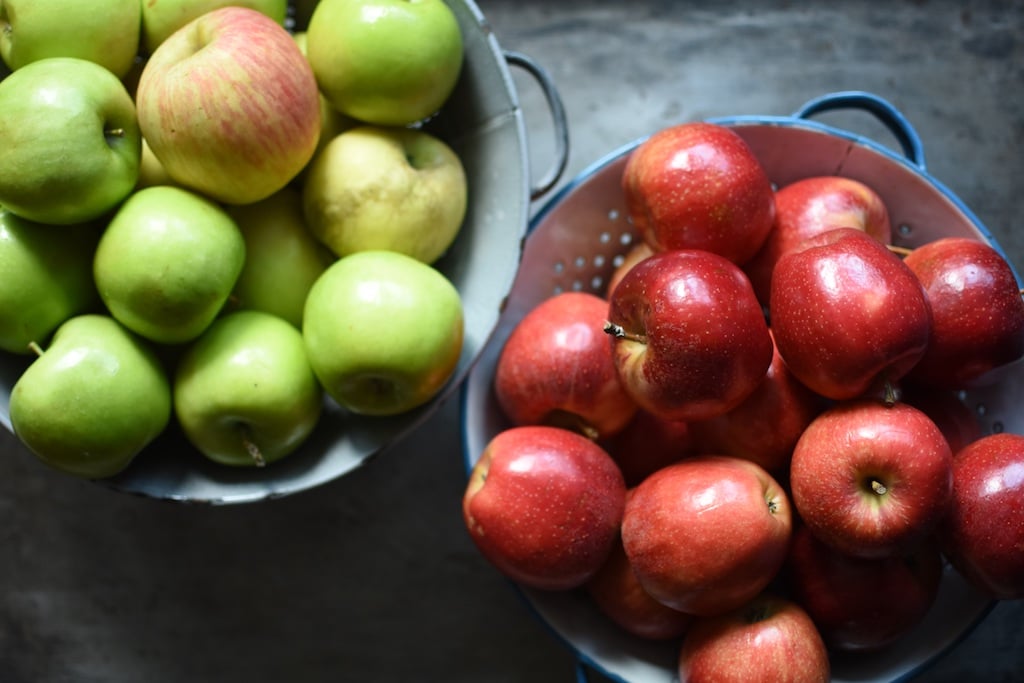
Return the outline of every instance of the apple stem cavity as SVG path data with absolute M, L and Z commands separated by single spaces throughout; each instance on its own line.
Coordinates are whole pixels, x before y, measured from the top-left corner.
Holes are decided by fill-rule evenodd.
M 249 428 L 245 425 L 241 425 L 240 428 L 242 442 L 247 452 L 252 459 L 255 466 L 259 468 L 266 466 L 266 461 L 261 451 L 256 443 L 252 440 Z
M 610 322 L 606 322 L 603 327 L 603 331 L 616 337 L 619 338 L 640 343 L 646 343 L 646 338 L 642 335 L 636 335 L 627 333 L 622 326 Z

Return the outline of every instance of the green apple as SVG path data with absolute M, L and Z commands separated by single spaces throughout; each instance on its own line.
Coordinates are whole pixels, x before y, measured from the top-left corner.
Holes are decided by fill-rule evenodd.
M 307 294 L 313 284 L 334 259 L 333 255 L 315 239 L 307 228 L 303 214 L 301 196 L 296 189 L 286 187 L 265 200 L 246 205 L 226 207 L 227 212 L 235 221 L 242 233 L 246 247 L 246 260 L 235 286 L 232 300 L 239 308 L 260 310 L 273 314 L 301 328 L 303 311 Z
M 67 473 L 91 479 L 113 476 L 128 466 L 138 453 L 163 432 L 171 417 L 171 390 L 168 376 L 151 348 L 108 315 L 86 314 L 70 318 L 57 329 L 49 346 L 24 372 L 14 385 L 10 400 L 10 416 L 13 430 L 27 448 L 48 465 Z
M 405 126 L 429 117 L 439 110 L 453 90 L 461 71 L 464 49 L 460 27 L 452 10 L 441 0 L 321 0 L 310 17 L 308 27 L 308 57 L 321 91 L 339 111 L 354 118 L 373 124 Z
M 229 6 L 246 7 L 261 12 L 283 26 L 287 16 L 288 0 L 143 0 L 141 4 L 141 16 L 142 44 L 144 51 L 150 54 L 172 34 L 196 18 L 213 10 Z
M 205 456 L 217 463 L 234 466 L 263 466 L 291 454 L 308 438 L 318 421 L 322 410 L 323 392 L 309 364 L 302 335 L 297 328 L 276 316 L 260 311 L 237 311 L 218 319 L 187 350 L 176 369 L 173 388 L 175 414 L 187 438 Z
M 320 107 L 321 129 L 314 156 L 321 151 L 326 144 L 340 133 L 360 125 L 363 123 L 345 115 L 336 109 L 327 98 L 320 94 Z M 304 31 L 293 33 L 293 37 L 303 54 L 307 56 L 308 34 Z
M 303 186 L 304 211 L 310 231 L 339 257 L 372 248 L 398 251 L 429 264 L 437 260 L 455 239 L 465 218 L 468 192 L 466 174 L 459 158 L 444 141 L 422 130 L 364 125 L 344 132 L 332 139 L 308 167 Z
M 87 2 L 69 2 L 65 0 L 3 0 L 0 4 L 0 56 L 9 67 L 15 70 L 29 63 L 51 57 L 74 57 L 94 62 L 106 68 L 120 78 L 129 72 L 139 51 L 140 37 L 141 7 L 147 3 L 136 0 L 91 0 Z
M 16 70 L 0 82 L 0 203 L 17 215 L 42 223 L 69 224 L 90 221 L 110 211 L 135 188 L 141 153 L 141 138 L 133 101 L 122 82 L 108 70 L 92 62 L 73 58 L 49 58 L 33 62 Z
M 362 415 L 395 415 L 412 410 L 433 398 L 444 387 L 457 366 L 463 343 L 463 309 L 458 291 L 438 270 L 408 256 L 390 251 L 363 251 L 338 260 L 316 281 L 307 298 L 302 331 L 311 365 L 325 390 L 341 407 Z
M 224 209 L 203 196 L 184 189 L 170 186 L 154 186 L 134 192 L 116 212 L 100 239 L 94 258 L 93 275 L 100 297 L 113 316 L 129 329 L 150 340 L 168 344 L 189 342 L 199 336 L 217 316 L 233 289 L 245 261 L 245 244 L 240 230 Z
M 101 231 L 98 225 L 54 226 L 36 223 L 20 218 L 0 207 L 0 350 L 21 354 L 29 354 L 33 344 L 44 344 L 57 327 L 70 317 L 98 307 L 99 301 L 92 279 L 92 260 Z

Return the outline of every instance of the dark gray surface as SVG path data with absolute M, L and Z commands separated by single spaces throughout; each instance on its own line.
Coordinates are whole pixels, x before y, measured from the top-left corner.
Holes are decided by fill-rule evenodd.
M 565 683 L 574 680 L 572 653 L 535 620 L 514 592 L 477 554 L 463 531 L 459 508 L 463 485 L 457 400 L 453 399 L 406 442 L 335 483 L 294 497 L 257 505 L 209 509 L 136 499 L 49 472 L 29 457 L 5 431 L 0 437 L 5 476 L 0 481 L 0 511 L 4 519 L 0 557 L 0 683 L 177 683 L 187 681 L 511 681 Z M 741 114 L 787 115 L 809 98 L 840 89 L 865 89 L 887 98 L 907 116 L 924 140 L 929 171 L 961 197 L 994 233 L 1019 268 L 1024 268 L 1024 244 L 1017 226 L 1022 209 L 1024 110 L 1023 5 L 1011 2 L 959 3 L 940 0 L 882 3 L 555 2 L 482 0 L 480 4 L 504 48 L 524 51 L 546 66 L 558 84 L 570 119 L 572 143 L 567 179 L 606 152 L 661 126 L 686 119 Z M 918 680 L 929 682 L 1022 680 L 1024 604 L 1002 603 L 965 641 Z M 549 161 L 544 104 L 525 77 L 520 92 L 529 115 L 538 176 Z M 820 119 L 880 136 L 870 117 L 853 116 Z

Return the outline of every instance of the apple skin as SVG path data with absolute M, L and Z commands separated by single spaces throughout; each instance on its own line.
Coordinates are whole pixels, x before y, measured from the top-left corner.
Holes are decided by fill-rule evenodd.
M 366 250 L 387 249 L 402 253 L 429 264 L 441 257 L 457 236 L 464 221 L 468 200 L 468 187 L 464 169 L 458 156 L 444 141 L 422 130 L 364 126 L 349 129 L 335 136 L 313 160 L 306 171 L 303 186 L 304 211 L 310 231 L 339 257 Z
M 339 405 L 359 415 L 394 415 L 407 412 L 428 402 L 438 394 L 454 373 L 462 351 L 465 328 L 460 293 L 439 271 L 409 256 L 389 251 L 363 251 L 335 261 L 314 283 L 306 298 L 302 329 L 310 362 L 324 389 Z
M 41 461 L 62 472 L 87 479 L 107 478 L 124 470 L 143 449 L 164 431 L 171 418 L 172 403 L 170 384 L 165 371 L 151 347 L 108 315 L 85 314 L 70 318 L 57 329 L 47 349 L 27 368 L 14 385 L 10 401 L 10 417 L 15 434 Z
M 915 275 L 896 254 L 863 231 L 852 228 L 838 228 L 807 238 L 798 249 L 782 256 L 776 265 L 772 279 L 769 313 L 777 347 L 790 371 L 813 391 L 833 400 L 851 399 L 864 395 L 881 385 L 898 383 L 924 355 L 931 331 L 931 311 L 925 292 Z
M 173 33 L 195 19 L 214 10 L 229 6 L 239 6 L 259 11 L 283 26 L 287 16 L 288 0 L 146 0 L 141 6 L 141 46 L 144 53 L 151 54 Z
M 217 319 L 185 352 L 176 366 L 173 385 L 174 412 L 186 437 L 205 457 L 220 464 L 237 467 L 262 467 L 290 455 L 306 441 L 318 422 L 322 407 L 322 390 L 309 364 L 302 335 L 297 328 L 279 317 L 260 311 L 237 311 Z
M 233 290 L 233 304 L 241 308 L 260 310 L 276 315 L 301 329 L 305 301 L 311 287 L 328 266 L 334 262 L 334 256 L 313 237 L 305 222 L 300 191 L 291 187 L 286 187 L 266 199 L 240 206 L 227 206 L 226 210 L 238 227 L 245 241 L 245 262 Z
M 787 493 L 764 469 L 749 461 L 725 456 L 694 456 L 658 470 L 632 489 L 626 505 L 622 525 L 622 544 L 640 583 L 648 593 L 668 607 L 699 616 L 711 616 L 729 611 L 751 600 L 772 581 L 783 564 L 793 522 Z
M 891 644 L 921 622 L 935 601 L 942 578 L 943 560 L 934 536 L 905 553 L 878 559 L 857 558 L 838 551 L 815 537 L 806 526 L 798 525 L 794 532 L 786 564 L 783 571 L 790 597 L 805 609 L 817 626 L 826 645 L 833 651 L 858 652 L 875 650 Z
M 837 227 L 847 227 L 862 230 L 883 244 L 888 245 L 892 239 L 891 225 L 887 208 L 880 196 L 869 186 L 854 179 L 837 176 L 815 176 L 795 181 L 777 190 L 775 194 L 775 222 L 759 251 L 744 266 L 759 299 L 765 305 L 769 305 L 771 275 L 775 265 L 782 254 L 792 251 L 805 239 Z
M 92 221 L 106 214 L 132 192 L 136 184 L 141 153 L 141 138 L 134 104 L 123 84 L 110 71 L 90 61 L 72 58 L 49 58 L 28 64 L 0 80 L 0 141 L 0 204 L 16 215 L 41 223 L 67 225 Z
M 842 402 L 825 411 L 808 426 L 794 448 L 789 471 L 792 501 L 802 520 L 818 538 L 850 556 L 882 559 L 908 550 L 932 532 L 952 502 L 952 454 L 944 435 L 930 418 L 921 411 L 905 403 L 886 404 L 869 398 Z
M 606 298 L 610 298 L 611 294 L 622 278 L 630 269 L 641 261 L 655 253 L 653 248 L 645 242 L 638 242 L 631 247 L 623 257 L 622 261 L 613 271 L 606 287 Z
M 690 423 L 662 419 L 643 409 L 638 409 L 622 430 L 599 442 L 618 464 L 628 487 L 634 487 L 655 471 L 696 453 Z
M 72 316 L 99 309 L 100 301 L 92 278 L 92 257 L 100 236 L 101 227 L 94 224 L 71 226 L 51 226 L 22 219 L 0 207 L 0 324 L 0 350 L 20 354 L 30 354 L 32 342 L 42 346 L 59 325 Z
M 245 262 L 245 241 L 235 222 L 219 205 L 196 193 L 172 186 L 155 186 L 134 192 L 117 210 L 100 238 L 93 260 L 94 280 L 102 301 L 117 320 L 143 337 L 162 344 L 179 344 L 194 340 L 206 329 L 222 309 L 238 278 Z
M 978 240 L 961 237 L 946 237 L 916 247 L 903 261 L 919 278 L 929 299 L 933 321 L 927 351 L 907 376 L 909 380 L 933 388 L 956 389 L 984 382 L 995 370 L 1024 357 L 1024 298 L 1012 268 L 995 248 Z
M 224 7 L 200 16 L 169 37 L 151 54 L 140 77 L 136 98 L 138 120 L 144 138 L 174 181 L 227 204 L 246 204 L 264 199 L 288 184 L 312 158 L 320 132 L 320 98 L 310 66 L 289 32 L 262 12 L 242 7 Z
M 775 212 L 773 187 L 763 167 L 740 135 L 725 126 L 704 122 L 688 122 L 659 130 L 640 144 L 627 159 L 622 180 L 628 215 L 645 240 L 657 251 L 680 249 L 701 249 L 716 253 L 741 265 L 755 255 L 772 227 Z
M 681 249 L 657 253 L 643 260 L 627 272 L 610 297 L 607 330 L 614 338 L 614 358 L 623 386 L 639 406 L 666 420 L 706 420 L 730 411 L 748 397 L 763 380 L 772 360 L 773 345 L 763 313 L 746 277 L 737 266 L 720 255 L 697 249 Z
M 702 452 L 736 456 L 753 461 L 776 476 L 781 476 L 788 468 L 793 448 L 806 427 L 825 409 L 827 402 L 795 378 L 786 366 L 778 350 L 774 349 L 772 361 L 765 378 L 747 399 L 725 414 L 707 420 L 690 422 L 690 432 L 696 449 Z
M 612 355 L 611 342 L 603 330 L 609 304 L 602 298 L 586 292 L 562 292 L 542 301 L 529 311 L 515 324 L 498 357 L 493 384 L 495 396 L 503 412 L 514 425 L 546 424 L 573 429 L 592 439 L 606 438 L 622 430 L 636 412 L 636 405 L 621 385 Z
M 119 78 L 124 77 L 132 67 L 139 49 L 141 9 L 139 0 L 92 0 L 87 3 L 70 3 L 59 0 L 5 0 L 0 6 L 0 57 L 13 71 L 31 62 L 50 57 L 74 57 L 94 62 L 106 68 Z
M 680 683 L 746 683 L 752 681 L 771 681 L 775 683 L 826 683 L 830 680 L 831 666 L 827 649 L 814 623 L 804 609 L 791 600 L 769 593 L 762 593 L 747 603 L 723 615 L 696 620 L 684 637 L 678 660 L 678 674 Z
M 976 587 L 996 599 L 1011 600 L 1024 598 L 1024 513 L 1024 436 L 1010 433 L 989 434 L 968 445 L 955 454 L 953 465 L 953 502 L 938 531 L 943 551 L 955 569 Z
M 649 640 L 673 640 L 682 637 L 695 618 L 691 615 L 672 609 L 650 596 L 639 583 L 626 555 L 619 537 L 614 545 L 607 560 L 584 586 L 588 596 L 603 614 L 625 631 L 635 636 Z
M 461 30 L 453 11 L 441 0 L 321 0 L 310 17 L 307 29 L 308 57 L 321 91 L 337 110 L 350 117 L 372 124 L 400 127 L 411 125 L 436 113 L 447 100 L 458 80 L 463 62 L 463 46 Z
M 583 435 L 553 426 L 513 427 L 498 433 L 488 444 L 472 470 L 463 498 L 463 520 L 470 536 L 483 556 L 506 576 L 522 585 L 543 590 L 567 590 L 583 586 L 604 564 L 617 541 L 627 491 L 618 468 L 604 450 Z

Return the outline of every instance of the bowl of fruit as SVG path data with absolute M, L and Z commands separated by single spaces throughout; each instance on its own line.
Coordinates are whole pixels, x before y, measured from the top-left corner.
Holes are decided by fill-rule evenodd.
M 14 2 L 0 10 L 0 139 L 0 423 L 47 467 L 131 494 L 176 501 L 217 504 L 257 501 L 303 491 L 341 476 L 412 432 L 460 385 L 494 328 L 518 265 L 531 202 L 556 184 L 567 158 L 567 127 L 559 96 L 545 70 L 527 56 L 502 50 L 481 12 L 471 0 L 398 3 L 385 0 L 255 1 L 229 7 L 216 0 L 152 3 L 112 0 L 99 6 L 57 0 Z M 544 178 L 533 178 L 513 69 L 521 69 L 539 85 L 553 121 L 555 160 Z
M 1019 276 L 991 234 L 963 202 L 925 170 L 923 145 L 907 119 L 887 101 L 869 92 L 835 92 L 809 102 L 792 116 L 745 116 L 686 122 L 657 131 L 599 159 L 546 203 L 533 220 L 507 310 L 461 392 L 467 483 L 462 505 L 466 529 L 481 553 L 523 596 L 529 608 L 578 655 L 582 679 L 590 667 L 613 679 L 637 683 L 703 680 L 728 671 L 728 680 L 891 681 L 907 679 L 954 646 L 998 601 L 1024 598 L 1024 418 L 1014 407 L 1024 389 L 1024 313 Z M 871 114 L 893 134 L 899 149 L 812 119 L 821 112 L 843 109 Z

